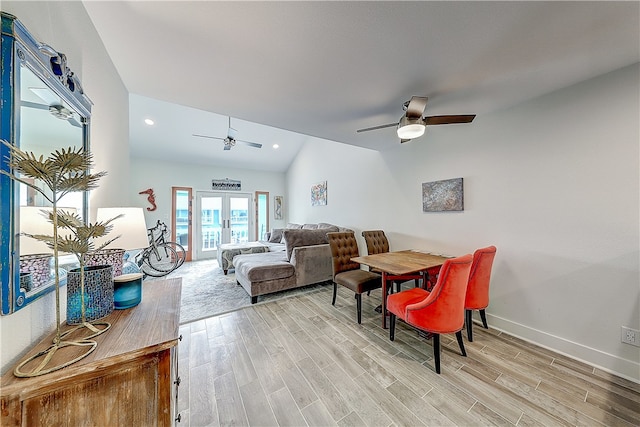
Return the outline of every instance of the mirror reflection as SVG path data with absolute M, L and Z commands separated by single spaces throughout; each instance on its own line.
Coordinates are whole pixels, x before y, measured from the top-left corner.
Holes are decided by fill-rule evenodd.
M 20 148 L 25 151 L 46 157 L 57 149 L 83 145 L 83 135 L 80 115 L 27 67 L 23 63 L 20 68 L 20 87 L 19 132 Z M 53 258 L 50 249 L 42 242 L 21 235 L 19 241 L 20 265 L 20 288 L 29 298 L 54 284 Z M 24 184 L 19 184 L 19 213 L 20 231 L 32 234 L 52 235 L 52 226 L 42 216 L 42 208 L 51 206 L 41 194 Z M 83 192 L 67 194 L 59 203 L 59 208 L 68 211 L 83 212 Z M 74 256 L 60 258 L 62 267 L 67 263 L 74 264 Z M 49 189 L 41 183 L 36 184 L 47 193 Z

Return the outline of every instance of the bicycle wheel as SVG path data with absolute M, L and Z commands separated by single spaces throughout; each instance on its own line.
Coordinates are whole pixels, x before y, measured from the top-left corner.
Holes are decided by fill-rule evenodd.
M 180 267 L 184 262 L 186 258 L 186 252 L 183 246 L 175 242 L 166 242 L 166 244 L 171 246 L 175 251 L 177 255 L 178 259 L 177 265 L 176 268 Z
M 146 262 L 144 262 L 140 268 L 143 274 L 144 274 L 144 278 L 149 277 L 157 277 L 155 278 L 162 277 L 167 275 L 171 272 L 170 271 L 166 272 L 163 272 L 155 270 Z
M 162 243 L 151 249 L 146 261 L 150 267 L 158 272 L 163 272 L 168 273 L 176 269 L 178 265 L 178 255 L 173 247 L 170 244 Z

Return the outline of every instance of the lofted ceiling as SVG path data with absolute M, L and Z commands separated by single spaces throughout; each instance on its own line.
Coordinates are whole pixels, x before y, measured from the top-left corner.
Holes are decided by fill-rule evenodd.
M 402 104 L 414 95 L 429 96 L 425 115 L 477 114 L 476 123 L 483 115 L 640 61 L 639 2 L 462 2 L 264 1 L 260 2 L 182 1 L 84 1 L 84 5 L 130 94 L 131 148 L 134 155 L 284 172 L 302 144 L 313 136 L 377 150 L 401 149 L 394 127 L 356 134 L 357 129 L 397 122 L 403 113 Z M 263 144 L 262 150 L 240 145 L 224 152 L 222 141 L 192 137 L 193 132 L 225 138 L 230 115 L 238 138 Z M 140 125 L 147 116 L 157 121 L 154 129 Z M 472 124 L 446 125 L 449 132 Z M 410 143 L 428 143 L 428 134 Z M 271 149 L 273 143 L 281 144 L 280 151 Z

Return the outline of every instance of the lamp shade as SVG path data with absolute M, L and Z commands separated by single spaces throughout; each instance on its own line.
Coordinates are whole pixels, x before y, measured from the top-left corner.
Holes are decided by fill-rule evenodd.
M 46 212 L 52 212 L 53 208 L 49 207 L 20 206 L 19 222 L 19 227 L 20 233 L 26 233 L 34 235 L 42 235 L 53 236 L 53 225 L 49 222 Z M 49 254 L 54 252 L 43 242 L 21 234 L 19 238 L 19 255 L 44 254 Z M 57 208 L 58 212 L 63 211 L 70 214 L 74 214 L 78 211 L 74 208 L 61 207 Z
M 120 237 L 106 246 L 107 250 L 116 248 L 128 250 L 140 249 L 149 246 L 146 223 L 144 216 L 143 208 L 129 207 L 112 207 L 108 208 L 97 208 L 97 222 L 104 222 L 120 215 L 124 215 L 110 223 L 114 227 L 108 235 L 95 241 L 98 247 L 100 243 L 120 235 Z
M 402 139 L 410 139 L 417 138 L 423 135 L 426 127 L 422 118 L 407 118 L 405 115 L 400 121 L 398 125 L 397 132 L 398 137 Z

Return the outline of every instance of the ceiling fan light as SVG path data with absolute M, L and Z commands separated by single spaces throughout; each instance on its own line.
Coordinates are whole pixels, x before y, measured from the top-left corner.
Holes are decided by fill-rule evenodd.
M 410 139 L 417 138 L 421 136 L 425 133 L 425 126 L 421 118 L 411 119 L 404 116 L 400 121 L 398 125 L 397 134 L 400 139 Z

